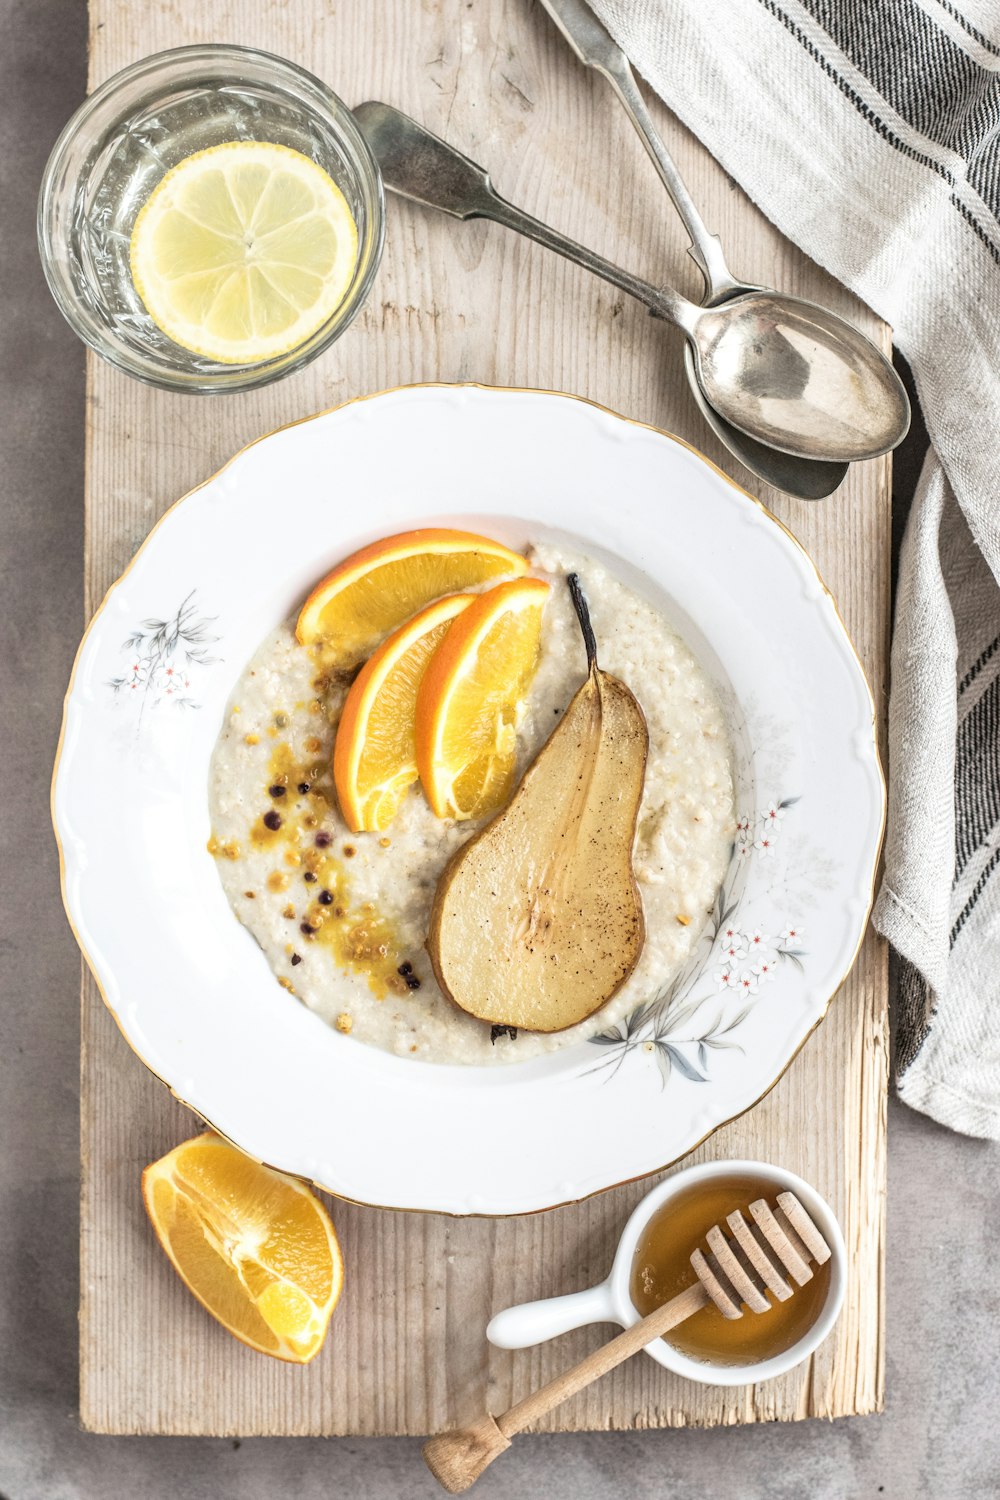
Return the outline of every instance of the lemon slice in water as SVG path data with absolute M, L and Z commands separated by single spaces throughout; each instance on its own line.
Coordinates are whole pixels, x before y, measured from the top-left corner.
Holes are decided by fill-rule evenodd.
M 274 143 L 235 140 L 187 156 L 164 176 L 140 211 L 130 239 L 130 264 L 134 285 L 155 325 L 176 343 L 197 354 L 222 363 L 255 364 L 278 356 L 300 345 L 334 314 L 349 288 L 357 258 L 357 226 L 342 192 L 323 169 L 300 152 Z

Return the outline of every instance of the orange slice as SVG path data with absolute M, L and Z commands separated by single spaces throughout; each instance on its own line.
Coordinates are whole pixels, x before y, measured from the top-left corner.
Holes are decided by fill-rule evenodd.
M 313 591 L 300 612 L 296 629 L 297 638 L 304 646 L 322 642 L 330 665 L 344 670 L 365 659 L 386 636 L 434 599 L 511 575 L 523 576 L 528 566 L 525 558 L 496 542 L 476 534 L 444 529 L 421 529 L 386 538 L 356 552 L 332 571 Z
M 389 826 L 407 789 L 418 779 L 415 744 L 415 712 L 418 689 L 430 660 L 450 630 L 452 622 L 476 597 L 461 593 L 447 597 L 428 606 L 390 636 L 363 667 L 347 695 L 337 733 L 334 754 L 334 777 L 343 819 L 352 831 L 381 831 Z
M 543 610 L 550 591 L 549 584 L 531 577 L 503 583 L 481 595 L 458 616 L 427 668 L 416 699 L 416 757 L 421 781 L 431 806 L 439 817 L 476 818 L 497 810 L 510 796 L 515 768 L 517 727 L 523 717 L 527 692 L 538 663 Z
M 306 1364 L 320 1349 L 343 1284 L 343 1262 L 333 1226 L 323 1205 L 301 1181 L 258 1164 L 212 1132 L 185 1142 L 145 1169 L 142 1179 L 143 1200 L 160 1243 L 186 1286 L 227 1330 L 256 1350 L 293 1363 Z

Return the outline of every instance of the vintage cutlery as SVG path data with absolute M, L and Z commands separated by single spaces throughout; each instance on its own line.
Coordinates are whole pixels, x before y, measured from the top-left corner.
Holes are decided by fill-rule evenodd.
M 753 1313 L 767 1313 L 772 1306 L 765 1292 L 783 1301 L 813 1277 L 810 1260 L 821 1266 L 833 1253 L 819 1229 L 793 1192 L 779 1192 L 773 1210 L 764 1198 L 749 1204 L 750 1224 L 738 1210 L 727 1216 L 728 1237 L 717 1224 L 706 1233 L 707 1251 L 696 1248 L 690 1258 L 698 1279 L 694 1284 L 495 1419 L 487 1414 L 467 1428 L 434 1436 L 424 1445 L 423 1456 L 433 1474 L 450 1493 L 460 1493 L 469 1488 L 493 1459 L 510 1446 L 511 1436 L 712 1302 L 727 1319 L 742 1318 L 744 1305 Z
M 690 236 L 689 252 L 701 271 L 705 284 L 704 305 L 716 305 L 738 295 L 764 289 L 738 281 L 727 265 L 719 236 L 709 232 L 678 170 L 655 128 L 635 79 L 628 59 L 584 0 L 540 0 L 578 58 L 609 80 L 640 136 Z M 831 494 L 845 478 L 848 465 L 815 458 L 797 457 L 754 440 L 728 422 L 709 404 L 697 379 L 691 347 L 685 343 L 685 366 L 695 403 L 718 438 L 744 466 L 768 484 L 802 499 L 819 500 Z
M 353 111 L 380 166 L 386 186 L 408 198 L 461 219 L 484 217 L 507 226 L 595 273 L 685 332 L 694 355 L 695 372 L 707 400 L 723 418 L 759 441 L 800 456 L 845 461 L 877 456 L 896 446 L 908 429 L 909 407 L 905 391 L 888 361 L 865 336 L 837 316 L 806 301 L 762 291 L 745 293 L 716 307 L 699 307 L 668 286 L 657 289 L 505 201 L 493 190 L 487 171 L 390 105 L 371 101 Z

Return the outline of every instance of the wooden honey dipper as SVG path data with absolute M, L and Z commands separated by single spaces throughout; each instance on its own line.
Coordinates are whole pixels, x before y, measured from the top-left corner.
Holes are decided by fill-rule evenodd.
M 730 1238 L 715 1224 L 706 1232 L 707 1254 L 697 1247 L 690 1257 L 698 1281 L 497 1418 L 487 1414 L 468 1427 L 431 1437 L 421 1450 L 429 1469 L 447 1491 L 456 1495 L 468 1489 L 492 1461 L 510 1445 L 511 1436 L 709 1304 L 714 1304 L 726 1319 L 739 1319 L 745 1310 L 759 1314 L 771 1309 L 765 1289 L 782 1302 L 794 1294 L 794 1285 L 802 1286 L 813 1277 L 810 1261 L 822 1266 L 833 1254 L 821 1232 L 793 1192 L 778 1192 L 774 1210 L 763 1197 L 749 1204 L 750 1224 L 738 1209 L 726 1217 Z

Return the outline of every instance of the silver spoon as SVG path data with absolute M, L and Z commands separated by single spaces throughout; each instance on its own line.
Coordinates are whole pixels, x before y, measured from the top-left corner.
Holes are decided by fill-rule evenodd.
M 640 136 L 690 236 L 689 254 L 698 266 L 705 283 L 704 305 L 715 306 L 735 296 L 764 289 L 738 281 L 729 270 L 719 237 L 708 230 L 674 162 L 654 126 L 636 82 L 628 59 L 584 0 L 540 0 L 580 61 L 602 74 L 610 82 Z M 747 469 L 772 486 L 803 499 L 818 500 L 831 494 L 846 477 L 848 463 L 797 457 L 753 440 L 721 417 L 707 401 L 696 376 L 692 350 L 686 342 L 684 354 L 686 372 L 696 404 L 718 438 Z
M 391 106 L 373 101 L 360 106 L 353 113 L 379 164 L 386 185 L 403 196 L 463 219 L 482 217 L 501 223 L 597 274 L 684 331 L 694 352 L 696 376 L 708 401 L 722 417 L 758 441 L 801 456 L 846 461 L 877 456 L 895 447 L 907 430 L 910 409 L 902 384 L 879 350 L 857 330 L 833 314 L 799 299 L 752 291 L 716 307 L 701 308 L 669 287 L 655 288 L 508 203 L 493 190 L 487 171 Z

